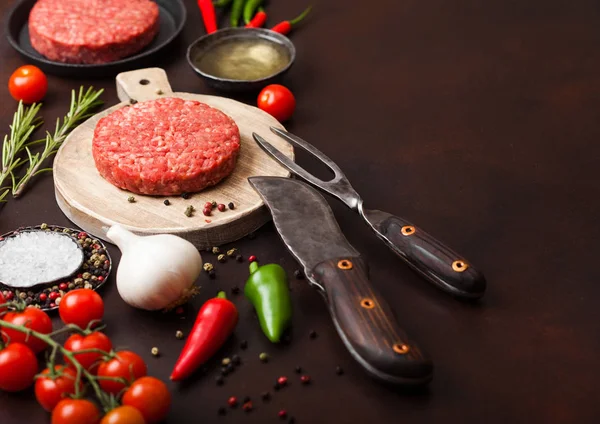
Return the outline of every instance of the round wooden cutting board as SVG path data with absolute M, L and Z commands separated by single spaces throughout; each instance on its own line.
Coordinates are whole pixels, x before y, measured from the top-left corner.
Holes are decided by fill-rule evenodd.
M 110 242 L 105 233 L 113 224 L 119 224 L 139 235 L 168 233 L 183 237 L 200 249 L 225 244 L 239 239 L 256 230 L 270 220 L 270 216 L 261 199 L 248 183 L 247 178 L 253 176 L 290 176 L 289 172 L 268 156 L 252 138 L 252 132 L 258 133 L 290 158 L 294 159 L 293 147 L 271 132 L 269 126 L 283 128 L 277 120 L 261 110 L 227 98 L 187 93 L 174 93 L 171 89 L 165 71 L 159 68 L 149 68 L 124 73 L 117 75 L 117 87 L 120 103 L 92 117 L 74 130 L 68 137 L 57 153 L 53 167 L 56 200 L 63 213 L 79 227 L 96 237 Z M 234 172 L 215 186 L 193 194 L 188 200 L 178 196 L 164 197 L 144 196 L 119 189 L 102 178 L 96 169 L 92 154 L 92 141 L 94 129 L 99 119 L 128 104 L 133 99 L 139 102 L 165 96 L 196 100 L 221 110 L 232 118 L 239 127 L 241 138 L 240 155 Z M 234 203 L 235 208 L 221 213 L 215 208 L 209 217 L 203 215 L 202 210 L 205 202 L 214 201 L 225 204 Z M 190 218 L 184 212 L 190 204 L 196 209 Z M 135 203 L 127 202 L 130 195 L 135 196 Z M 169 199 L 170 206 L 164 204 L 164 199 Z

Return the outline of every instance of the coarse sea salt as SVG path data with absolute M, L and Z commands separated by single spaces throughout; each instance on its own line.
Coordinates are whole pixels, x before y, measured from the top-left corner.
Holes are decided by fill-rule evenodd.
M 0 242 L 0 283 L 15 288 L 31 287 L 38 284 L 48 282 L 67 277 L 77 271 L 83 260 L 83 252 L 72 238 L 65 234 L 46 231 L 26 231 L 7 238 Z

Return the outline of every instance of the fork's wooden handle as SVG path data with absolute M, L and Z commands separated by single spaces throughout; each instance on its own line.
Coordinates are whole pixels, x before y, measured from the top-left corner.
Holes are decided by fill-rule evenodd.
M 445 291 L 459 297 L 475 299 L 480 297 L 484 294 L 486 287 L 486 281 L 484 275 L 476 269 L 467 261 L 444 244 L 413 224 L 401 218 L 391 215 L 375 228 L 394 251 L 412 267 L 430 281 Z
M 404 385 L 419 385 L 426 384 L 432 379 L 433 365 L 414 342 L 410 340 L 399 326 L 389 306 L 383 297 L 379 295 L 369 281 L 367 267 L 360 257 L 343 257 L 325 261 L 317 265 L 312 271 L 310 278 L 324 288 L 330 312 L 340 337 L 354 358 L 373 376 L 386 382 Z

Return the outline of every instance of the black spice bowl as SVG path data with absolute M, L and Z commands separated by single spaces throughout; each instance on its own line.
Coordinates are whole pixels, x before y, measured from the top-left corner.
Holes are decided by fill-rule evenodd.
M 84 253 L 84 258 L 79 268 L 73 273 L 61 279 L 62 285 L 58 281 L 46 282 L 20 290 L 0 282 L 0 290 L 8 300 L 18 297 L 25 301 L 27 305 L 37 307 L 45 311 L 59 309 L 55 298 L 62 298 L 63 295 L 72 290 L 86 287 L 97 290 L 105 284 L 110 275 L 112 266 L 112 260 L 106 246 L 103 242 L 80 230 L 54 225 L 43 224 L 38 226 L 22 227 L 8 233 L 0 235 L 0 241 L 17 235 L 23 232 L 40 231 L 46 231 L 59 232 L 70 237 L 80 246 Z
M 219 90 L 230 92 L 244 92 L 259 91 L 265 86 L 280 81 L 281 77 L 287 73 L 295 61 L 296 51 L 294 46 L 290 39 L 283 35 L 267 29 L 259 28 L 224 28 L 213 33 L 202 36 L 195 41 L 188 47 L 187 54 L 187 59 L 188 63 L 195 72 L 204 79 L 209 86 Z M 199 68 L 197 64 L 200 57 L 207 53 L 218 44 L 229 41 L 239 41 L 251 40 L 259 40 L 274 43 L 283 48 L 287 53 L 288 60 L 284 67 L 278 71 L 270 75 L 257 79 L 231 79 L 223 78 L 210 74 L 204 69 Z

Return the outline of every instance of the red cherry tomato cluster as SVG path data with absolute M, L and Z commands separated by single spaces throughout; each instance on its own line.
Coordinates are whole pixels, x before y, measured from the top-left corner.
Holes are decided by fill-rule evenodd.
M 126 350 L 114 352 L 110 337 L 96 329 L 104 314 L 104 305 L 102 299 L 94 290 L 78 289 L 65 294 L 59 306 L 59 315 L 68 328 L 77 331 L 69 337 L 62 346 L 52 340 L 45 342 L 33 336 L 26 337 L 27 329 L 52 337 L 52 322 L 46 313 L 35 307 L 24 308 L 15 302 L 7 302 L 0 291 L 0 330 L 2 334 L 0 345 L 0 390 L 15 392 L 26 390 L 33 385 L 36 400 L 42 408 L 51 413 L 51 424 L 151 424 L 161 422 L 167 417 L 171 404 L 171 396 L 165 383 L 158 379 L 147 375 L 147 366 L 143 358 L 134 352 Z M 104 415 L 98 403 L 83 397 L 84 382 L 77 379 L 79 365 L 85 378 L 93 380 L 102 392 L 119 400 L 119 404 Z M 62 353 L 64 364 L 50 364 L 39 374 L 37 355 L 50 348 L 58 349 Z M 20 329 L 1 327 L 2 322 L 18 325 Z M 71 354 L 76 364 L 70 359 Z

